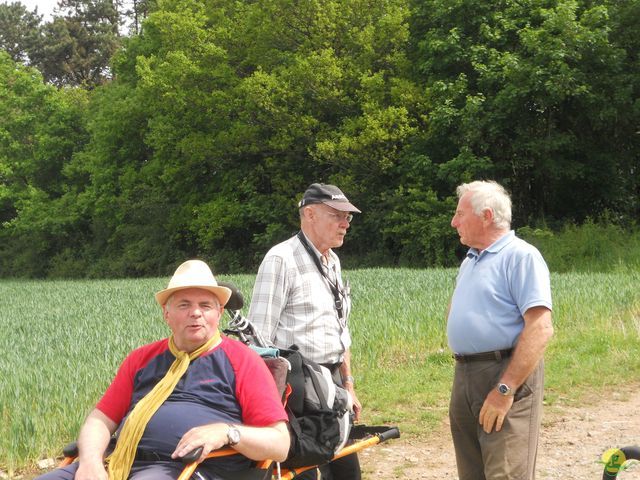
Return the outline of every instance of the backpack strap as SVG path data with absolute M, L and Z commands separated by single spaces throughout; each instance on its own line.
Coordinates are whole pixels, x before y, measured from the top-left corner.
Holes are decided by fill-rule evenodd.
M 312 382 L 316 393 L 318 394 L 318 399 L 323 410 L 331 410 L 331 407 L 329 407 L 326 397 L 324 394 L 327 390 L 320 382 L 318 379 L 318 375 L 322 375 L 322 369 L 327 369 L 311 361 L 305 359 L 303 363 L 303 367 L 310 371 L 308 376 Z M 333 380 L 330 376 L 330 381 L 333 382 Z M 317 373 L 313 370 L 316 370 L 320 373 Z
M 302 356 L 299 351 L 292 349 L 280 349 L 280 355 L 288 360 L 291 368 L 288 373 L 287 382 L 291 387 L 291 393 L 288 399 L 288 406 L 294 416 L 302 415 L 304 404 L 304 400 L 305 382 L 302 364 Z

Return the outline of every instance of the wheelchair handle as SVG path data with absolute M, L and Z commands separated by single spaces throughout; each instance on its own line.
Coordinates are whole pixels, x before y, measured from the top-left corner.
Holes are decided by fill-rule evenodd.
M 244 305 L 244 298 L 241 292 L 236 285 L 231 282 L 220 281 L 217 285 L 231 289 L 231 295 L 225 306 L 225 309 L 233 311 L 241 310 Z
M 182 457 L 180 459 L 182 463 L 187 464 L 191 463 L 195 461 L 201 456 L 203 450 L 202 446 L 193 450 Z
M 394 427 L 390 429 L 379 434 L 378 435 L 380 442 L 381 443 L 391 439 L 395 439 L 400 437 L 400 432 L 398 428 Z

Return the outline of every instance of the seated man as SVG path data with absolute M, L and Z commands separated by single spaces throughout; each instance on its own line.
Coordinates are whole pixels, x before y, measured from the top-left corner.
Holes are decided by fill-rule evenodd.
M 242 454 L 207 460 L 197 468 L 194 478 L 213 480 L 224 479 L 227 472 L 247 469 L 251 460 L 272 459 L 282 462 L 287 456 L 290 440 L 286 424 L 287 416 L 281 402 L 272 376 L 261 358 L 241 342 L 220 336 L 218 327 L 223 308 L 232 293 L 229 289 L 218 285 L 207 264 L 198 260 L 190 260 L 179 266 L 166 288 L 154 296 L 163 310 L 164 317 L 172 333 L 170 337 L 141 347 L 131 352 L 123 362 L 111 384 L 82 426 L 78 440 L 79 453 L 78 462 L 42 475 L 38 480 L 83 479 L 176 479 L 184 466 L 178 459 L 200 446 L 204 449 L 199 461 L 203 461 L 210 451 L 229 445 Z M 107 460 L 109 473 L 105 469 L 104 458 L 111 436 L 118 430 L 116 448 Z

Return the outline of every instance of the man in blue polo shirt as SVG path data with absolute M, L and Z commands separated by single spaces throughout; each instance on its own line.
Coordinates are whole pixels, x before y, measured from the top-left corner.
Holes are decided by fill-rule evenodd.
M 535 467 L 543 394 L 543 353 L 552 335 L 550 277 L 546 263 L 536 248 L 520 239 L 511 231 L 511 201 L 504 188 L 494 182 L 476 181 L 457 187 L 459 202 L 451 224 L 458 232 L 461 243 L 470 248 L 460 268 L 448 313 L 447 332 L 449 345 L 456 360 L 449 415 L 458 471 L 460 480 L 532 480 L 535 476 Z

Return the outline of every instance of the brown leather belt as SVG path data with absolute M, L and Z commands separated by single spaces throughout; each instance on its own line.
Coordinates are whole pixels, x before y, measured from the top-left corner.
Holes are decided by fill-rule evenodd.
M 503 359 L 511 356 L 513 349 L 507 349 L 503 350 L 493 351 L 464 355 L 454 353 L 453 357 L 454 357 L 456 361 L 461 362 L 489 361 L 499 361 Z

